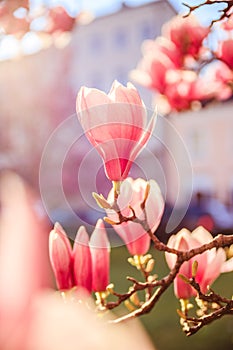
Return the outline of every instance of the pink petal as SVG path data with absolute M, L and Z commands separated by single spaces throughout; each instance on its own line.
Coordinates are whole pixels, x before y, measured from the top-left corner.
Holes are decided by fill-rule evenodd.
M 207 289 L 207 286 L 212 284 L 220 274 L 222 266 L 226 258 L 225 252 L 224 249 L 220 248 L 219 248 L 214 259 L 211 263 L 206 266 L 206 269 L 204 277 L 201 283 L 200 282 L 201 291 L 205 293 Z
M 101 292 L 106 290 L 106 288 L 109 283 L 110 256 L 110 245 L 108 240 L 106 231 L 102 220 L 99 219 L 93 232 L 89 242 L 92 260 L 92 290 Z
M 88 109 L 97 106 L 110 103 L 110 99 L 109 98 L 105 93 L 97 89 L 93 88 L 89 88 L 82 86 L 84 87 L 81 87 L 77 96 L 77 111 L 80 112 L 88 108 Z
M 58 289 L 62 290 L 65 289 L 69 289 L 74 286 L 73 273 L 73 263 L 71 246 L 67 236 L 61 226 L 57 223 L 56 223 L 53 230 L 50 232 L 49 241 L 49 252 L 51 265 L 55 276 Z
M 84 226 L 81 226 L 78 231 L 75 239 L 73 248 L 74 270 L 74 282 L 76 286 L 80 286 L 86 288 L 90 293 L 92 290 L 92 263 L 90 250 L 89 245 L 89 237 Z
M 173 268 L 175 264 L 177 259 L 175 254 L 173 254 L 165 252 L 165 258 L 168 265 L 171 270 Z M 175 247 L 176 237 L 176 235 L 171 235 L 167 243 L 168 247 L 173 248 Z
M 188 299 L 196 295 L 196 293 L 194 289 L 188 284 L 182 280 L 179 276 L 177 276 L 174 281 L 174 291 L 177 298 L 182 299 Z M 190 261 L 186 262 L 181 266 L 179 273 L 180 274 L 185 276 L 188 278 L 190 278 L 191 277 L 192 265 Z
M 212 241 L 213 237 L 204 227 L 200 226 L 199 225 L 192 233 L 192 237 L 196 239 L 200 244 L 201 245 L 208 243 L 211 241 Z
M 213 237 L 204 227 L 200 226 L 199 225 L 192 233 L 192 237 L 198 241 L 199 242 L 199 246 L 209 243 L 211 240 L 212 242 Z M 212 260 L 215 258 L 216 254 L 216 249 L 214 248 L 201 255 L 202 256 L 206 256 L 207 259 L 206 264 L 211 264 Z M 198 273 L 199 273 L 201 269 L 203 270 L 202 266 L 205 266 L 204 263 L 203 264 L 199 264 Z M 198 260 L 198 256 L 197 259 L 195 260 Z M 205 270 L 205 267 L 204 268 Z
M 156 230 L 161 220 L 163 213 L 165 204 L 160 189 L 158 185 L 154 180 L 150 180 L 149 183 L 150 187 L 150 191 L 146 202 L 146 207 L 145 205 L 149 225 L 153 233 Z
M 127 248 L 130 254 L 133 255 L 145 255 L 148 251 L 150 247 L 150 243 L 151 241 L 150 236 L 146 233 L 142 234 L 144 235 L 140 235 L 140 237 L 136 239 L 135 238 L 131 241 L 128 241 L 127 246 Z M 137 223 L 136 225 L 138 225 Z
M 130 159 L 133 161 L 139 154 L 146 145 L 149 140 L 150 136 L 151 136 L 155 126 L 156 120 L 156 114 L 154 113 L 150 120 L 149 124 L 148 124 L 147 128 L 142 135 L 141 139 L 138 142 L 138 143 L 132 151 L 131 156 L 130 154 Z
M 124 242 L 126 245 L 131 255 L 143 255 L 148 251 L 150 243 L 150 238 L 148 234 L 147 234 L 140 224 L 132 222 L 126 222 L 128 223 L 123 223 L 119 225 L 115 225 L 114 228 L 115 230 Z

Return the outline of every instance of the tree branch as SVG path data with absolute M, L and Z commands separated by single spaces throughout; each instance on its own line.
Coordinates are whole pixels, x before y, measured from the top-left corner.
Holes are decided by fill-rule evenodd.
M 222 13 L 218 19 L 212 20 L 211 25 L 209 26 L 211 26 L 215 23 L 220 21 L 226 18 L 229 18 L 230 14 L 229 13 L 230 10 L 233 5 L 233 1 L 231 0 L 218 0 L 210 1 L 212 0 L 207 0 L 195 6 L 192 6 L 186 3 L 182 3 L 184 6 L 188 8 L 189 12 L 185 15 L 182 17 L 187 17 L 193 12 L 199 8 L 200 8 L 206 5 L 220 4 L 224 3 L 226 6 L 224 9 L 220 10 L 218 11 Z

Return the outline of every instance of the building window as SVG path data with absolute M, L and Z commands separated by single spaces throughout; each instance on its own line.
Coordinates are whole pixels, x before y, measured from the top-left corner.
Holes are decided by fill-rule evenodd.
M 90 40 L 90 51 L 94 54 L 100 53 L 104 50 L 104 46 L 103 37 L 100 35 L 96 35 L 98 34 L 94 35 L 93 35 Z
M 128 43 L 127 32 L 127 30 L 121 29 L 117 31 L 116 32 L 114 38 L 114 42 L 116 47 L 120 49 L 126 48 Z
M 141 29 L 141 36 L 142 40 L 149 39 L 151 39 L 151 27 L 149 23 L 143 23 Z
M 194 129 L 189 135 L 189 147 L 191 158 L 195 161 L 201 160 L 206 158 L 207 154 L 208 147 L 207 140 L 207 134 L 201 130 Z

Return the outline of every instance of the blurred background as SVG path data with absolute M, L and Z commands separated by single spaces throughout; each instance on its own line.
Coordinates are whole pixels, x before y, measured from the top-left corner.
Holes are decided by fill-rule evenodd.
M 115 78 L 124 85 L 130 80 L 129 74 L 137 65 L 142 55 L 141 50 L 142 43 L 148 39 L 153 39 L 160 35 L 162 26 L 179 12 L 187 12 L 180 1 L 130 1 L 122 2 L 117 0 L 94 2 L 90 0 L 74 1 L 13 0 L 15 1 L 1 1 L 0 79 L 0 169 L 11 169 L 20 174 L 38 193 L 38 199 L 42 198 L 45 208 L 52 222 L 59 221 L 65 226 L 74 227 L 81 223 L 93 226 L 97 218 L 102 216 L 91 195 L 92 191 L 107 193 L 110 187 L 105 177 L 101 161 L 85 139 L 75 115 L 75 101 L 78 90 L 82 85 L 98 88 L 108 92 Z M 173 208 L 183 217 L 190 203 L 188 213 L 179 226 L 195 227 L 197 222 L 216 233 L 220 231 L 228 232 L 233 226 L 232 203 L 233 199 L 232 156 L 232 131 L 233 123 L 231 109 L 232 102 L 228 101 L 194 112 L 177 113 L 169 117 L 172 127 L 166 129 L 163 117 L 159 118 L 152 138 L 146 151 L 141 154 L 129 175 L 156 179 L 161 188 L 167 204 L 165 216 L 158 233 L 165 241 L 169 235 L 165 234 L 167 220 Z M 137 85 L 150 116 L 153 112 L 153 94 L 150 90 Z M 208 24 L 216 13 L 202 8 L 197 14 L 201 23 Z M 85 171 L 95 168 L 95 172 L 90 171 L 87 177 Z M 215 142 L 221 133 L 221 142 Z M 177 199 L 178 193 L 182 188 L 182 195 Z M 177 222 L 173 230 L 177 230 Z
M 44 215 L 48 215 L 51 222 L 59 221 L 72 237 L 81 223 L 92 230 L 97 218 L 104 216 L 90 194 L 94 191 L 106 195 L 111 186 L 105 176 L 101 161 L 84 137 L 75 113 L 75 101 L 78 90 L 83 85 L 100 89 L 108 92 L 115 78 L 124 85 L 130 80 L 129 72 L 134 69 L 141 58 L 141 46 L 145 39 L 153 39 L 160 35 L 162 26 L 178 13 L 186 11 L 180 1 L 159 0 L 155 1 L 83 0 L 50 1 L 2 0 L 0 4 L 0 171 L 7 169 L 17 172 L 37 193 L 39 206 Z M 160 116 L 147 150 L 140 155 L 130 174 L 133 178 L 139 176 L 155 179 L 159 184 L 166 200 L 166 210 L 158 232 L 159 238 L 166 242 L 170 233 L 166 233 L 166 223 L 174 207 L 183 219 L 173 229 L 176 233 L 181 226 L 192 229 L 201 224 L 216 234 L 232 232 L 233 226 L 233 139 L 232 135 L 233 125 L 232 101 L 230 99 L 197 111 L 188 111 L 168 116 L 170 128 L 164 126 L 164 118 Z M 201 331 L 190 339 L 186 339 L 179 326 L 179 319 L 175 312 L 178 304 L 169 289 L 166 296 L 150 315 L 142 318 L 158 349 L 168 350 L 188 347 L 192 349 L 232 349 L 233 340 L 232 333 L 233 322 L 231 318 L 226 318 Z M 126 249 L 122 247 L 113 250 L 112 279 L 116 285 L 122 284 L 122 278 L 118 271 L 124 270 L 126 275 L 132 272 L 125 270 Z M 150 115 L 153 111 L 154 95 L 152 91 L 137 85 Z M 214 13 L 204 9 L 196 15 L 203 24 L 209 24 Z M 224 275 L 216 284 L 217 291 L 230 289 L 229 282 Z M 158 274 L 162 275 L 167 270 L 162 257 L 158 254 Z M 182 186 L 182 194 L 176 204 L 178 188 Z

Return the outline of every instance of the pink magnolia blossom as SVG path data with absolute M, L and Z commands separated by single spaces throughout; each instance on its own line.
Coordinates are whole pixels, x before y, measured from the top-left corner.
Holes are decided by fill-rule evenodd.
M 60 224 L 56 223 L 53 230 L 50 232 L 49 243 L 50 261 L 55 277 L 58 289 L 63 290 L 71 289 L 75 286 L 84 288 L 91 293 L 92 289 L 92 263 L 89 245 L 89 238 L 85 229 L 82 225 L 78 231 L 74 242 L 73 251 L 71 245 L 66 233 L 63 229 Z
M 150 229 L 154 231 L 159 225 L 164 208 L 164 202 L 159 187 L 155 181 L 151 180 L 148 182 L 140 178 L 134 180 L 131 178 L 127 178 L 121 185 L 120 193 L 118 197 L 117 202 L 122 214 L 127 217 L 132 216 L 132 211 L 129 206 L 133 208 L 138 219 L 144 219 L 144 213 L 141 207 L 141 203 L 144 201 L 147 187 L 149 185 L 149 193 L 145 203 L 145 211 Z M 150 244 L 150 238 L 148 234 L 140 224 L 132 221 L 128 221 L 118 225 L 113 225 L 115 230 L 125 243 L 131 255 L 143 255 L 148 251 Z M 118 222 L 118 216 L 114 210 L 106 210 L 108 216 L 112 221 Z M 109 203 L 113 202 L 113 198 L 114 194 L 112 189 L 108 196 L 108 201 Z
M 203 78 L 198 77 L 198 76 L 195 72 L 188 70 L 169 70 L 166 74 L 166 87 L 164 95 L 165 95 L 168 102 L 171 110 L 182 111 L 192 109 L 193 103 L 197 101 L 201 101 L 211 97 L 213 93 L 210 86 L 206 82 Z
M 230 69 L 233 69 L 233 40 L 231 39 L 227 40 L 226 40 L 219 43 L 219 45 L 218 49 L 216 53 L 217 57 L 225 63 L 227 64 Z
M 206 28 L 200 26 L 194 19 L 186 20 L 178 16 L 164 27 L 164 32 L 166 37 L 159 37 L 153 41 L 151 40 L 144 42 L 142 49 L 143 57 L 135 70 L 131 71 L 131 78 L 138 83 L 154 90 L 159 93 L 156 97 L 155 101 L 159 108 L 164 113 L 169 113 L 172 111 L 182 111 L 190 109 L 198 105 L 193 102 L 209 99 L 213 97 L 212 90 L 205 80 L 201 77 L 191 68 L 197 66 L 196 57 L 194 57 L 200 49 L 202 43 L 204 32 L 206 35 Z M 179 40 L 175 40 L 178 34 L 181 36 L 187 36 L 187 51 L 177 47 L 178 44 L 182 44 Z M 196 32 L 197 36 L 191 35 L 191 31 L 196 29 L 197 26 L 201 30 Z M 187 26 L 187 32 L 184 31 Z
M 45 27 L 45 32 L 49 33 L 49 34 L 65 32 L 68 32 L 72 30 L 75 24 L 75 18 L 71 17 L 67 12 L 64 7 L 60 6 L 56 6 L 49 9 L 48 16 L 48 23 L 46 29 Z
M 155 40 L 149 40 L 145 42 L 142 47 L 143 58 L 142 59 L 135 70 L 131 71 L 130 76 L 133 80 L 140 84 L 149 88 L 159 91 L 162 95 L 165 91 L 166 85 L 166 72 L 171 69 L 176 69 L 180 67 L 182 62 L 182 58 L 179 54 L 175 46 L 172 42 L 165 38 L 160 37 Z
M 152 117 L 146 129 L 146 109 L 143 102 L 134 86 L 128 82 L 127 87 L 125 87 L 115 80 L 112 86 L 110 92 L 107 94 L 99 90 L 82 87 L 79 92 L 77 98 L 77 114 L 86 136 L 90 142 L 97 150 L 104 162 L 106 175 L 111 181 L 120 181 L 126 178 L 133 162 L 142 149 L 146 144 L 153 130 L 155 122 L 155 117 Z
M 192 14 L 186 18 L 181 17 L 183 16 L 177 16 L 163 26 L 162 34 L 174 43 L 179 51 L 183 55 L 190 55 L 195 57 L 199 57 L 198 56 L 202 47 L 203 40 L 207 37 L 211 28 L 202 26 Z
M 206 75 L 210 78 L 208 82 L 213 92 L 213 94 L 217 100 L 225 100 L 231 97 L 232 95 L 233 72 L 224 62 L 219 61 L 215 64 L 213 64 L 208 67 L 206 71 Z
M 105 291 L 107 286 L 109 283 L 110 256 L 110 245 L 107 236 L 103 221 L 99 219 L 93 232 L 90 239 L 90 248 L 92 260 L 92 290 L 96 292 L 100 292 Z
M 199 284 L 202 292 L 207 293 L 207 287 L 213 283 L 222 272 L 227 272 L 233 269 L 233 262 L 226 262 L 226 255 L 224 249 L 220 248 L 217 250 L 214 248 L 196 256 L 183 264 L 178 272 L 188 278 L 192 278 L 192 266 L 194 261 L 198 261 L 198 267 L 196 276 L 196 280 Z M 192 232 L 191 232 L 186 229 L 183 229 L 176 234 L 171 236 L 168 241 L 168 246 L 179 250 L 186 251 L 210 242 L 213 238 L 211 234 L 207 230 L 200 226 Z M 174 281 L 174 291 L 177 298 L 186 299 L 196 295 L 196 291 L 188 284 L 183 281 L 178 275 Z M 170 269 L 174 267 L 176 260 L 176 255 L 169 253 L 165 254 L 167 263 Z
M 231 14 L 229 18 L 225 19 L 227 20 L 222 23 L 222 28 L 225 30 L 229 30 L 229 31 L 233 29 L 233 14 Z

